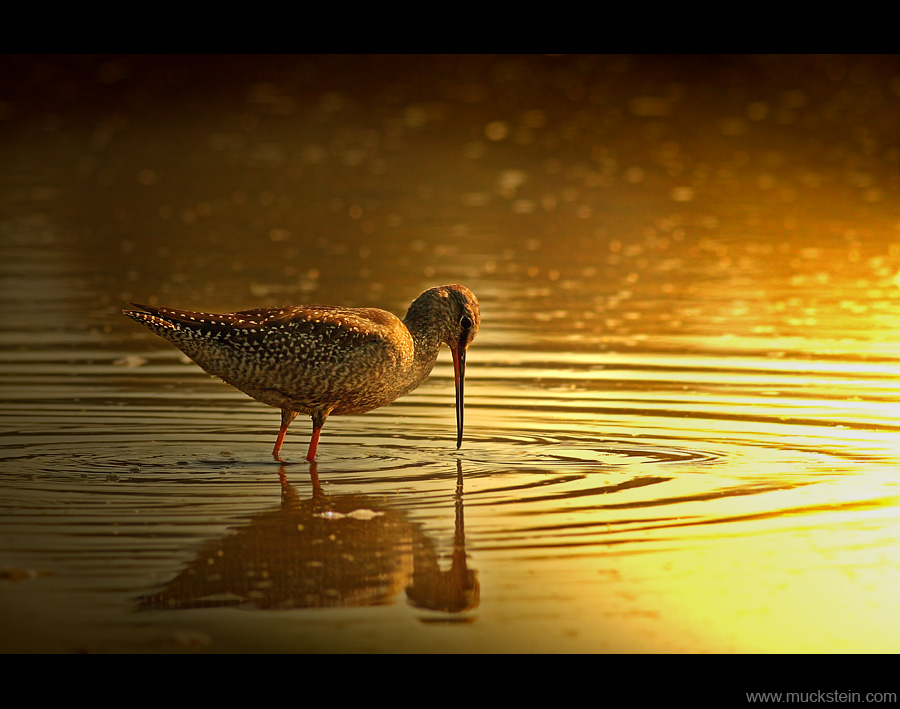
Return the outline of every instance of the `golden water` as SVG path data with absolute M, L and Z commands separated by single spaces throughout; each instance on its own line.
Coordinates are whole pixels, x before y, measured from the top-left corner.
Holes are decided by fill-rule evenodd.
M 900 172 L 900 63 L 879 57 L 447 57 L 111 58 L 2 59 L 21 81 L 0 93 L 0 266 L 3 300 L 0 339 L 0 649 L 9 652 L 407 652 L 893 652 L 900 649 L 900 403 Z M 482 301 L 482 330 L 469 352 L 465 441 L 457 453 L 449 352 L 419 391 L 369 415 L 328 420 L 314 471 L 303 459 L 310 426 L 298 418 L 288 435 L 283 468 L 270 458 L 280 415 L 208 376 L 119 313 L 127 299 L 210 311 L 315 302 L 379 306 L 399 314 L 422 289 L 450 281 L 466 284 Z

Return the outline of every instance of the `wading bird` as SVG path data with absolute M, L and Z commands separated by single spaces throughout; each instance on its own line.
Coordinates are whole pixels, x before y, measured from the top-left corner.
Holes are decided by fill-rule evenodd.
M 313 427 L 306 460 L 314 461 L 322 426 L 330 415 L 362 414 L 391 402 L 417 388 L 430 374 L 443 342 L 452 350 L 456 391 L 457 449 L 461 446 L 463 431 L 463 392 L 467 349 L 481 325 L 479 305 L 475 295 L 463 285 L 446 285 L 428 289 L 412 302 L 403 320 L 382 309 L 315 305 L 263 308 L 224 314 L 217 314 L 134 304 L 122 312 L 173 344 L 206 371 L 261 402 L 282 410 L 281 426 L 272 455 L 278 460 L 287 428 L 299 413 L 311 416 Z

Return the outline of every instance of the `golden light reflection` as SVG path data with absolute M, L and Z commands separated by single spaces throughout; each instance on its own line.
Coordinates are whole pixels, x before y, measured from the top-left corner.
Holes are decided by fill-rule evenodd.
M 152 583 L 171 582 L 167 604 L 237 595 L 274 613 L 181 612 L 222 652 L 252 648 L 317 651 L 898 652 L 900 550 L 900 238 L 896 210 L 900 67 L 896 57 L 518 55 L 276 55 L 256 57 L 9 57 L 0 116 L 7 132 L 0 239 L 3 272 L 11 277 L 2 365 L 5 475 L 0 518 L 12 570 L 52 570 L 1 587 L 26 641 L 22 647 L 137 652 L 134 637 L 164 631 L 169 613 L 145 613 L 137 623 L 124 609 Z M 156 353 L 120 320 L 122 300 L 215 303 L 226 309 L 313 302 L 380 306 L 400 314 L 412 295 L 439 283 L 466 282 L 482 301 L 484 325 L 469 357 L 466 440 L 458 452 L 447 437 L 453 414 L 450 359 L 443 357 L 430 382 L 389 408 L 336 422 L 320 473 L 329 500 L 278 508 L 278 488 L 266 452 L 270 414 Z M 475 608 L 475 619 L 460 634 L 418 622 L 421 608 Z M 308 585 L 305 593 L 256 575 L 263 567 Z M 354 530 L 329 528 L 359 511 L 377 514 Z M 262 538 L 270 554 L 241 553 Z M 466 548 L 455 541 L 465 509 Z
M 708 529 L 696 544 L 688 542 L 667 560 L 669 571 L 663 580 L 671 605 L 662 610 L 675 626 L 696 639 L 698 652 L 719 647 L 741 652 L 896 652 L 900 618 L 894 587 L 900 579 L 900 546 L 898 536 L 898 497 L 864 500 L 859 493 L 841 489 L 823 510 L 820 489 L 800 488 L 783 493 L 784 502 L 798 511 L 773 514 L 767 521 L 753 520 L 733 526 L 710 539 Z M 652 582 L 654 569 L 637 568 L 633 560 L 625 559 L 620 562 Z M 871 531 L 874 527 L 884 533 L 879 544 L 872 546 Z M 739 503 L 732 514 L 746 512 Z M 883 494 L 884 490 L 868 490 L 869 494 Z
M 566 618 L 578 617 L 579 623 L 549 628 L 545 648 L 566 647 L 588 652 L 897 652 L 900 633 L 900 604 L 894 591 L 900 578 L 900 493 L 890 476 L 872 479 L 834 475 L 813 482 L 777 450 L 730 465 L 731 483 L 697 464 L 671 468 L 669 477 L 650 479 L 653 455 L 628 462 L 623 450 L 599 459 L 607 473 L 590 475 L 588 456 L 581 455 L 583 476 L 578 480 L 559 471 L 558 481 L 545 481 L 541 498 L 530 501 L 527 491 L 511 514 L 526 510 L 541 526 L 540 542 L 528 550 L 552 581 L 555 595 L 566 600 Z M 479 527 L 509 529 L 496 516 L 488 521 L 476 507 L 469 521 Z M 505 584 L 528 584 L 527 572 L 510 568 Z M 527 597 L 504 607 L 506 614 L 530 613 Z M 511 538 L 498 535 L 495 542 L 514 547 L 529 536 Z M 583 494 L 595 486 L 608 489 L 605 494 Z M 496 612 L 488 599 L 484 611 L 488 619 Z M 518 489 L 528 491 L 527 475 L 522 474 Z M 570 448 L 565 455 L 577 459 L 579 450 Z M 486 647 L 504 647 L 498 637 Z M 476 495 L 483 482 L 476 482 L 470 494 Z

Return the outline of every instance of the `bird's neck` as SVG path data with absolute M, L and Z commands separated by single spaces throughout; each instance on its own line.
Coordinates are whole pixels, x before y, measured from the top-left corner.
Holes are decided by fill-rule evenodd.
M 415 300 L 410 307 L 405 318 L 404 323 L 409 331 L 415 345 L 414 370 L 413 378 L 417 380 L 417 385 L 429 375 L 436 361 L 442 344 L 447 338 L 447 324 L 449 320 L 442 312 L 446 307 L 432 291 L 428 291 Z
M 442 342 L 440 334 L 436 329 L 419 320 L 407 318 L 404 323 L 407 327 L 413 340 L 415 349 L 413 369 L 415 373 L 414 377 L 421 381 L 429 375 L 437 359 Z

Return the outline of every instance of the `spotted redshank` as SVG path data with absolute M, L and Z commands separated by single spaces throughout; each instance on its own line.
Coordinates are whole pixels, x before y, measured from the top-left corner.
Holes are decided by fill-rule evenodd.
M 463 431 L 463 392 L 467 348 L 481 325 L 479 305 L 475 295 L 463 285 L 447 285 L 428 289 L 411 303 L 404 321 L 381 309 L 314 305 L 256 309 L 224 314 L 207 313 L 136 304 L 122 312 L 175 345 L 209 374 L 216 376 L 260 402 L 282 410 L 281 426 L 272 455 L 278 460 L 288 426 L 300 412 L 311 416 L 313 427 L 306 460 L 314 461 L 322 425 L 330 415 L 362 414 L 391 402 L 417 388 L 430 374 L 443 342 L 452 350 L 456 391 L 457 448 L 461 447 Z

